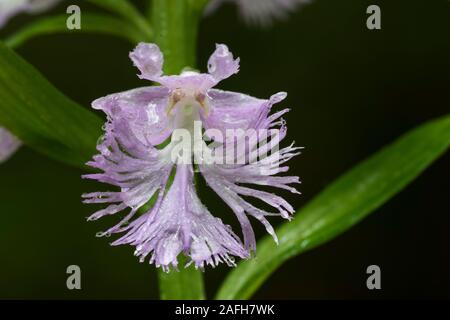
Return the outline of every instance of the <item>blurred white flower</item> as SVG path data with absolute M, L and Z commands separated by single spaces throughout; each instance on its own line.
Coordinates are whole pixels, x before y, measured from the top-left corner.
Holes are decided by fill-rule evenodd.
M 260 25 L 269 25 L 276 19 L 285 19 L 289 13 L 293 11 L 302 4 L 310 3 L 310 0 L 211 0 L 206 9 L 206 14 L 210 14 L 224 3 L 228 2 L 236 4 L 240 13 L 248 23 Z

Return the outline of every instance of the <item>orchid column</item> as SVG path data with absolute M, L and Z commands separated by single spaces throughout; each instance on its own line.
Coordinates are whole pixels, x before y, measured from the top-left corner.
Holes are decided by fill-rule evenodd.
M 209 1 L 205 0 L 153 0 L 150 14 L 152 23 L 155 31 L 155 37 L 154 42 L 158 44 L 163 53 L 165 58 L 164 71 L 169 74 L 175 74 L 180 72 L 184 68 L 194 68 L 196 61 L 196 53 L 198 25 L 205 5 Z M 186 269 L 180 268 L 180 272 L 172 272 L 167 274 L 158 269 L 160 291 L 161 299 L 205 299 L 202 274 L 192 266 Z

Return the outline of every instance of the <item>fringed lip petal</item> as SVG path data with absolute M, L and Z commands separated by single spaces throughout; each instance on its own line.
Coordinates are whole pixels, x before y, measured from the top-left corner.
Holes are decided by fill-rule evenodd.
M 246 162 L 233 165 L 223 165 L 219 162 L 210 164 L 199 165 L 199 168 L 207 183 L 224 201 L 235 213 L 242 227 L 245 247 L 254 251 L 256 246 L 254 234 L 246 215 L 252 216 L 261 222 L 265 227 L 268 233 L 278 242 L 275 232 L 266 217 L 277 215 L 289 220 L 294 212 L 293 207 L 281 197 L 275 194 L 255 189 L 255 186 L 264 185 L 287 190 L 293 193 L 300 193 L 290 185 L 300 183 L 298 177 L 290 176 L 274 176 L 279 173 L 287 171 L 287 167 L 281 166 L 298 153 L 299 148 L 291 146 L 274 151 L 286 136 L 287 131 L 284 124 L 278 119 L 284 112 L 279 112 L 272 116 L 266 116 L 262 121 L 258 120 L 257 125 L 267 128 L 272 128 L 281 123 L 281 128 L 273 141 L 265 141 L 265 136 L 257 135 L 256 144 L 246 151 L 253 150 L 262 159 L 254 159 L 250 154 L 236 155 L 236 160 L 243 158 Z M 277 212 L 270 212 L 254 207 L 245 197 L 249 197 L 259 199 L 277 210 Z M 282 93 L 271 97 L 268 104 L 262 104 L 263 113 L 268 114 L 273 103 L 281 101 L 286 96 Z M 261 143 L 262 139 L 266 143 Z
M 232 255 L 247 258 L 248 254 L 244 249 L 237 236 L 232 233 L 231 229 L 223 224 L 220 219 L 213 217 L 201 203 L 196 194 L 193 184 L 193 172 L 191 166 L 178 166 L 173 182 L 166 195 L 157 209 L 147 212 L 139 222 L 128 229 L 126 234 L 113 244 L 129 244 L 137 246 L 135 254 L 142 261 L 150 254 L 150 262 L 168 272 L 170 266 L 176 269 L 178 265 L 177 256 L 182 252 L 188 253 L 193 264 L 198 268 L 202 268 L 207 264 L 214 266 L 220 261 L 230 262 Z

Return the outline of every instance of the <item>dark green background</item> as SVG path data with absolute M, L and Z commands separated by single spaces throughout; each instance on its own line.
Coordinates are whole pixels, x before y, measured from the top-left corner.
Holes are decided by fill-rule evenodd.
M 302 178 L 301 197 L 288 197 L 297 209 L 303 205 L 336 177 L 404 132 L 427 120 L 449 112 L 450 66 L 450 2 L 446 0 L 420 1 L 403 0 L 391 1 L 317 0 L 296 13 L 287 22 L 279 22 L 269 29 L 250 28 L 238 19 L 233 6 L 228 6 L 202 21 L 198 47 L 200 69 L 205 70 L 206 62 L 216 43 L 226 43 L 241 60 L 241 73 L 220 84 L 220 88 L 244 92 L 260 97 L 268 97 L 279 90 L 290 94 L 284 105 L 293 108 L 287 117 L 290 139 L 305 147 L 304 154 L 290 162 L 292 170 Z M 94 234 L 117 222 L 117 216 L 89 223 L 84 220 L 95 208 L 81 203 L 79 194 L 101 188 L 98 184 L 81 180 L 82 172 L 45 158 L 24 147 L 12 160 L 0 166 L 0 298 L 55 298 L 74 299 L 113 298 L 140 299 L 157 298 L 156 272 L 153 266 L 138 263 L 131 247 L 109 247 L 107 238 L 97 239 Z M 400 194 L 353 229 L 324 246 L 290 261 L 274 274 L 258 292 L 255 298 L 450 298 L 450 203 L 450 155 L 446 154 Z M 40 37 L 17 50 L 63 92 L 86 107 L 97 97 L 147 84 L 138 80 L 128 56 L 132 46 L 122 40 L 101 36 L 74 34 Z M 201 195 L 212 212 L 235 226 L 233 214 L 207 188 L 201 187 Z M 373 292 L 365 289 L 366 267 L 371 264 L 380 265 L 382 272 L 382 290 Z M 366 9 L 369 4 L 379 4 L 382 10 L 382 30 L 370 31 L 365 28 Z M 66 267 L 73 263 L 82 268 L 82 291 L 66 290 Z M 229 268 L 222 266 L 205 273 L 208 295 L 212 295 Z M 6 35 L 32 19 L 19 16 L 0 35 Z M 52 11 L 62 13 L 66 8 L 62 5 Z M 256 233 L 263 234 L 263 228 L 255 224 Z M 89 8 L 81 4 L 82 11 Z M 136 1 L 141 7 L 144 1 Z

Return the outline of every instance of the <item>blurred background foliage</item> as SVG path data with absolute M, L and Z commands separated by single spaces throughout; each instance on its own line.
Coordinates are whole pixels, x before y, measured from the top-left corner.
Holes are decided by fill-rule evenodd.
M 445 114 L 450 110 L 448 98 L 450 67 L 450 4 L 447 0 L 419 1 L 316 0 L 283 22 L 278 22 L 268 29 L 251 28 L 238 18 L 234 6 L 227 6 L 202 21 L 198 45 L 198 66 L 203 71 L 216 43 L 226 43 L 241 60 L 241 72 L 220 85 L 222 89 L 241 91 L 260 97 L 268 97 L 279 90 L 290 94 L 284 105 L 293 108 L 287 117 L 290 138 L 306 148 L 302 155 L 291 161 L 291 170 L 302 178 L 301 197 L 285 195 L 298 209 L 340 174 L 408 130 L 432 118 Z M 80 204 L 81 193 L 107 187 L 79 179 L 83 172 L 48 159 L 24 147 L 12 160 L 0 166 L 0 260 L 0 298 L 53 298 L 76 299 L 106 298 L 145 299 L 158 297 L 156 274 L 153 266 L 138 263 L 131 247 L 109 247 L 107 238 L 97 239 L 94 234 L 111 225 L 118 217 L 87 223 L 84 218 L 96 208 Z M 397 196 L 354 228 L 323 246 L 289 261 L 265 283 L 254 297 L 264 299 L 329 298 L 450 298 L 450 232 L 450 169 L 448 152 Z M 94 98 L 148 84 L 135 77 L 136 71 L 127 57 L 132 45 L 120 39 L 75 33 L 36 38 L 19 49 L 18 53 L 35 66 L 61 91 L 87 108 Z M 200 185 L 201 197 L 214 214 L 236 227 L 235 217 L 206 186 Z M 377 3 L 382 9 L 382 30 L 370 31 L 365 28 L 366 7 Z M 382 271 L 382 291 L 369 291 L 366 287 L 366 266 L 378 264 Z M 66 290 L 66 267 L 72 264 L 80 265 L 82 272 L 82 290 Z M 210 297 L 229 268 L 222 266 L 204 273 L 207 290 Z M 37 17 L 22 16 L 15 19 L 0 34 L 1 38 Z M 64 3 L 48 14 L 66 12 Z M 262 235 L 265 230 L 254 222 L 257 234 Z M 96 9 L 83 3 L 81 12 Z M 144 0 L 136 2 L 144 11 Z

